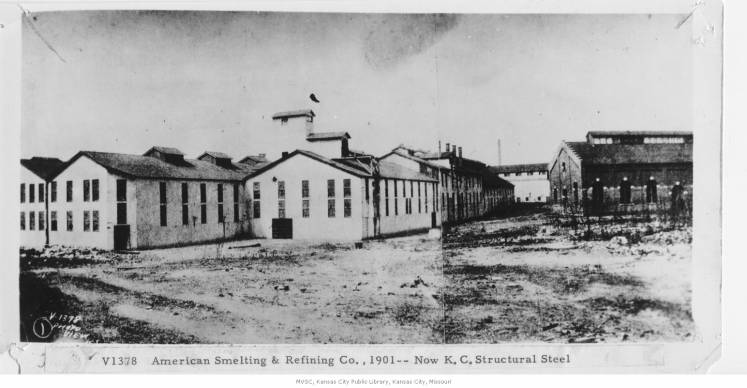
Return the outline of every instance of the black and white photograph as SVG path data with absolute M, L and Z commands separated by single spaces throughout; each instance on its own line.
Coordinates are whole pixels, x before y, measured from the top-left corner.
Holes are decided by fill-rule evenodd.
M 699 210 L 717 218 L 718 202 L 702 207 L 698 198 L 720 198 L 719 187 L 703 187 L 721 172 L 699 170 L 699 158 L 719 157 L 712 146 L 721 128 L 701 126 L 702 66 L 695 60 L 700 50 L 721 46 L 720 22 L 703 17 L 696 8 L 684 13 L 447 13 L 313 12 L 152 9 L 21 11 L 20 181 L 17 186 L 19 341 L 25 343 L 163 345 L 265 344 L 270 345 L 556 345 L 697 344 L 705 340 L 694 306 L 698 277 L 711 275 L 695 269 Z M 511 363 L 533 363 L 532 356 L 518 355 Z M 718 272 L 720 252 L 708 258 Z

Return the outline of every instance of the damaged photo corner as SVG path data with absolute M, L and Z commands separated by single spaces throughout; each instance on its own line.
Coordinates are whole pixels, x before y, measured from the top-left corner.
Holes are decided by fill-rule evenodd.
M 198 9 L 175 5 L 142 10 L 128 4 L 85 9 L 28 3 L 3 7 L 0 33 L 5 89 L 18 91 L 2 96 L 3 138 L 19 140 L 4 142 L 5 173 L 16 186 L 4 192 L 3 261 L 2 370 L 9 373 L 247 373 L 306 374 L 704 372 L 718 358 L 721 341 L 721 138 L 722 4 L 703 1 L 658 5 L 636 2 L 587 3 L 585 13 L 526 4 L 426 11 L 413 6 L 388 11 L 311 4 L 299 9 L 257 7 Z

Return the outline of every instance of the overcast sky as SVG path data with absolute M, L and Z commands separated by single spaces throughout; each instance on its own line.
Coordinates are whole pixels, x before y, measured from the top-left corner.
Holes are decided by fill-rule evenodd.
M 41 12 L 23 24 L 22 156 L 55 156 L 66 159 L 81 149 L 141 154 L 153 145 L 174 146 L 193 158 L 205 150 L 224 151 L 235 158 L 279 149 L 271 134 L 282 129 L 269 119 L 274 112 L 311 107 L 317 113 L 316 128 L 320 131 L 347 130 L 352 136 L 350 147 L 380 155 L 401 143 L 435 151 L 439 140 L 463 146 L 465 156 L 493 164 L 497 163 L 497 139 L 502 139 L 503 164 L 547 162 L 562 140 L 580 140 L 588 130 L 692 130 L 693 41 L 689 23 L 676 27 L 685 15 L 397 15 L 194 12 Z M 312 91 L 322 101 L 318 105 L 307 98 Z

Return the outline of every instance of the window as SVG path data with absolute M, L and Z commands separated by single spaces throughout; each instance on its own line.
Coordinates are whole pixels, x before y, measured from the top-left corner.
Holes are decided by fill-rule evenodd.
M 654 203 L 658 202 L 657 183 L 657 181 L 653 178 L 655 177 L 650 177 L 649 181 L 647 182 L 646 191 L 646 201 L 649 203 Z
M 34 184 L 29 184 L 29 203 L 34 203 L 35 201 L 35 189 Z
M 96 232 L 99 231 L 99 211 L 95 210 L 93 211 L 92 212 L 92 231 Z
M 57 231 L 58 229 L 57 216 L 57 212 L 55 211 L 51 211 L 50 214 L 50 229 L 53 231 Z
M 224 221 L 223 195 L 223 184 L 218 183 L 220 184 L 217 184 L 217 198 L 218 206 L 217 204 L 218 218 L 218 223 L 223 223 Z
M 389 189 L 388 180 L 385 180 L 385 216 L 389 216 Z
M 233 201 L 234 199 L 233 208 L 233 216 L 234 222 L 238 223 L 240 221 L 239 206 L 239 185 L 238 183 L 234 183 L 233 188 Z
M 630 181 L 627 180 L 627 178 L 623 178 L 623 181 L 621 182 L 620 189 L 620 202 L 623 203 L 630 203 L 631 201 L 631 185 Z
M 56 202 L 57 200 L 57 183 L 56 181 L 52 181 L 51 183 L 50 190 L 50 201 L 52 202 Z
M 181 185 L 182 210 L 182 225 L 189 225 L 189 219 L 188 204 L 189 200 L 188 187 L 188 183 L 184 182 Z
M 35 223 L 36 221 L 35 216 L 35 212 L 31 211 L 29 213 L 29 230 L 35 230 Z
M 343 216 L 346 217 L 351 217 L 352 213 L 351 185 L 351 179 L 343 179 L 343 198 L 344 196 L 343 205 L 343 211 L 344 209 Z
M 73 212 L 71 211 L 67 211 L 66 214 L 66 230 L 69 231 L 73 231 Z
M 327 185 L 328 197 L 335 197 L 335 180 L 330 179 L 330 180 L 327 181 Z
M 118 203 L 117 204 L 117 224 L 121 225 L 126 224 L 127 224 L 127 204 L 122 202 Z
M 207 216 L 206 193 L 206 184 L 201 182 L 200 187 L 200 215 L 202 225 L 207 223 Z
M 335 199 L 328 199 L 328 217 L 331 218 L 335 217 Z
M 92 182 L 92 201 L 98 201 L 99 199 L 99 179 L 93 179 Z
M 25 218 L 26 213 L 24 212 L 20 212 L 20 230 L 25 230 L 26 228 L 26 216 Z
M 87 210 L 83 212 L 83 231 L 90 231 L 90 211 L 87 211 Z
M 332 218 L 336 216 L 336 212 L 335 209 L 336 205 L 334 197 L 335 197 L 335 180 L 327 180 L 328 203 L 328 217 Z
M 66 181 L 66 202 L 72 202 L 73 198 L 73 182 L 71 181 Z M 118 182 L 119 184 L 119 179 Z
M 398 198 L 397 181 L 395 180 L 393 181 L 394 185 L 394 215 L 398 215 Z
M 278 200 L 278 218 L 284 218 L 286 217 L 285 200 Z
M 160 212 L 160 226 L 167 226 L 167 189 L 166 182 L 159 182 L 159 200 L 160 204 L 159 208 Z
M 83 201 L 86 202 L 90 201 L 90 180 L 83 180 Z
M 309 218 L 310 215 L 309 206 L 310 203 L 308 199 L 303 199 L 302 202 L 302 217 L 305 218 Z
M 370 199 L 369 192 L 369 179 L 367 178 L 365 178 L 365 199 L 368 203 Z
M 21 183 L 20 186 L 20 202 L 23 203 L 26 201 L 26 194 L 25 196 L 26 190 L 26 185 L 23 183 Z
M 310 209 L 309 190 L 309 180 L 302 180 L 301 184 L 302 190 L 302 218 L 309 218 L 310 214 Z
M 124 179 L 118 179 L 116 182 L 116 200 L 119 202 L 125 202 L 126 200 L 126 182 L 128 182 Z M 72 182 L 68 181 L 68 192 L 72 192 Z
M 417 185 L 418 204 L 418 213 L 422 213 L 422 209 L 421 204 L 422 200 L 421 199 L 421 182 L 418 182 Z
M 285 199 L 285 182 L 283 181 L 278 181 L 278 199 Z
M 255 200 L 259 200 L 260 198 L 260 182 L 254 182 L 253 185 L 253 199 Z
M 424 209 L 427 214 L 428 212 L 428 184 L 424 184 L 424 202 L 423 200 L 424 205 Z
M 578 182 L 573 182 L 572 187 L 573 185 L 573 194 L 574 202 L 576 202 L 576 204 L 579 200 L 579 195 Z M 539 196 L 538 198 L 538 202 L 540 200 Z
M 562 172 L 566 172 L 567 166 L 566 168 L 566 163 L 564 162 L 562 162 L 561 169 Z
M 36 186 L 38 186 L 38 200 L 39 202 L 43 202 L 45 201 L 44 190 L 44 184 L 42 183 L 40 183 Z
M 45 218 L 46 220 L 45 214 L 43 211 L 39 211 L 38 214 L 38 229 L 41 231 L 45 229 Z
M 253 218 L 260 218 L 260 202 L 258 201 L 254 201 L 253 204 Z

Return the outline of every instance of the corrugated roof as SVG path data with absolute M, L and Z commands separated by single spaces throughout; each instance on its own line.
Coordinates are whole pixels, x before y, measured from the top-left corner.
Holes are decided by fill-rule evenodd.
M 341 131 L 335 132 L 324 132 L 312 133 L 306 136 L 307 141 L 314 141 L 333 140 L 347 138 L 349 139 L 351 136 L 347 132 Z
M 311 117 L 315 117 L 315 113 L 310 109 L 299 109 L 301 110 L 296 110 L 280 112 L 273 114 L 272 120 L 285 118 L 302 117 L 306 116 Z
M 508 165 L 490 166 L 489 168 L 491 172 L 496 173 L 505 173 L 528 172 L 532 172 L 547 171 L 549 166 L 545 163 L 535 163 L 533 164 L 518 164 Z
M 20 164 L 44 180 L 48 180 L 55 176 L 65 163 L 58 158 L 38 157 L 33 157 L 29 159 L 20 159 Z
M 154 157 L 128 154 L 112 153 L 89 151 L 81 151 L 71 159 L 70 164 L 84 155 L 111 172 L 121 175 L 136 178 L 155 179 L 194 180 L 229 181 L 239 181 L 254 170 L 252 166 L 237 164 L 230 168 L 221 167 L 208 162 L 199 160 L 185 159 L 185 163 L 181 165 L 174 165 Z
M 678 144 L 599 144 L 593 145 L 586 142 L 566 142 L 569 148 L 575 152 L 584 164 L 610 165 L 615 164 L 655 164 L 678 163 L 692 163 L 692 151 L 693 147 L 692 143 Z

